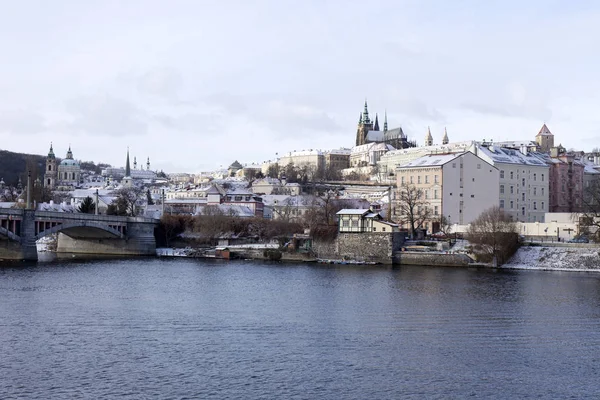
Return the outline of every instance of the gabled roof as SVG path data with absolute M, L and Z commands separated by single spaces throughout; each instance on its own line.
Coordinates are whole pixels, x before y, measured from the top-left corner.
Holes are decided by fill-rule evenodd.
M 553 135 L 550 131 L 545 123 L 544 123 L 538 134 L 535 136 L 553 136 Z

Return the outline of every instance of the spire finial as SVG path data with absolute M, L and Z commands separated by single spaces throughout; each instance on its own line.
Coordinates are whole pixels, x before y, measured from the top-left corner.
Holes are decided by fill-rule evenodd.
M 125 176 L 128 177 L 130 176 L 131 172 L 129 154 L 129 147 L 127 147 L 126 165 L 125 168 Z
M 388 130 L 387 114 L 387 110 L 384 110 L 384 132 Z

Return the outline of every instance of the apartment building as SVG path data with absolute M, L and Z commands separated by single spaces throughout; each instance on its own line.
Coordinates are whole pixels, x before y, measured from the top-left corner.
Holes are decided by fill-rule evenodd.
M 491 206 L 498 204 L 499 188 L 499 170 L 470 151 L 456 154 L 438 154 L 424 156 L 396 168 L 398 191 L 410 184 L 422 190 L 432 213 L 432 219 L 424 227 L 430 231 L 434 231 L 438 229 L 435 221 L 439 219 L 441 215 L 445 216 L 450 223 L 467 224 L 472 222 L 485 210 Z
M 495 202 L 516 221 L 525 222 L 544 222 L 545 213 L 549 211 L 549 191 L 550 167 L 539 153 L 530 152 L 525 148 L 520 150 L 500 147 L 490 143 L 479 143 L 475 149 L 475 154 L 487 162 L 495 166 L 499 171 L 499 199 Z

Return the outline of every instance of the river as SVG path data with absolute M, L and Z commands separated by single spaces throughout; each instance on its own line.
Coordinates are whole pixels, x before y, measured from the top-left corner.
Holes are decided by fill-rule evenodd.
M 150 259 L 63 261 L 0 267 L 0 398 L 42 399 L 71 398 L 234 399 L 317 399 L 579 398 L 598 398 L 600 389 L 600 273 L 588 273 L 416 267 L 357 267 L 310 264 L 287 264 L 246 261 L 224 262 L 189 259 Z

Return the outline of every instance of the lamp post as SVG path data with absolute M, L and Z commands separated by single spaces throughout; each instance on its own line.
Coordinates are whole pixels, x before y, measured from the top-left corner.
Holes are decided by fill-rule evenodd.
M 99 193 L 98 189 L 96 189 L 95 194 L 95 215 L 98 215 L 98 207 Z

